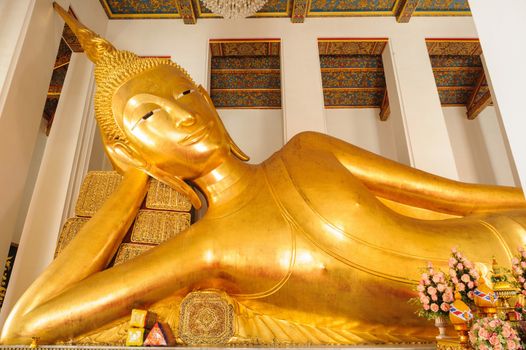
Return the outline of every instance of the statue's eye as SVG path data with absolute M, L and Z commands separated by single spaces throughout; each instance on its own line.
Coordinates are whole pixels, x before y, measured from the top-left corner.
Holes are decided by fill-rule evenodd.
M 143 120 L 145 120 L 152 116 L 154 113 L 154 111 L 151 111 L 149 112 L 142 117 Z
M 191 89 L 187 89 L 189 90 L 186 90 L 182 92 L 178 95 L 176 96 L 176 100 L 195 91 L 196 90 Z
M 140 124 L 140 122 L 144 121 L 151 117 L 152 116 L 157 112 L 161 110 L 161 108 L 157 108 L 157 109 L 152 110 L 143 115 L 140 119 L 138 119 L 136 123 L 135 123 L 131 129 L 132 130 Z

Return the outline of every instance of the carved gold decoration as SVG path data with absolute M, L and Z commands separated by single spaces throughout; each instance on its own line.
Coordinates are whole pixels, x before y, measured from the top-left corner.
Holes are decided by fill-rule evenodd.
M 482 54 L 482 49 L 480 43 L 478 39 L 453 39 L 449 40 L 439 39 L 426 39 L 426 44 L 430 55 L 478 55 Z
M 135 243 L 159 244 L 173 237 L 180 232 L 186 229 L 190 226 L 190 214 L 166 211 L 148 210 L 140 210 L 133 228 L 131 236 L 131 241 Z
M 67 220 L 64 224 L 57 243 L 54 255 L 55 259 L 60 253 L 69 243 L 76 235 L 80 230 L 85 223 L 90 219 L 84 218 L 78 217 L 80 218 L 71 218 Z
M 142 254 L 154 246 L 148 245 L 137 244 L 129 243 L 124 243 L 120 245 L 120 246 L 115 259 L 114 266 L 121 264 Z
M 222 294 L 213 292 L 192 292 L 183 301 L 181 305 L 179 329 L 179 336 L 185 344 L 191 345 L 212 344 L 226 344 L 234 334 L 233 321 L 233 308 Z
M 98 171 L 92 171 L 87 174 L 82 184 L 76 206 L 75 210 L 76 216 L 81 216 L 90 217 L 94 215 L 106 201 L 120 183 L 123 177 L 116 172 Z
M 188 197 L 182 194 L 163 183 L 153 178 L 150 183 L 146 199 L 146 207 L 150 209 L 181 211 L 188 212 L 191 208 L 191 203 Z
M 406 302 L 418 277 L 418 267 L 428 260 L 439 268 L 446 267 L 449 247 L 461 244 L 466 254 L 479 261 L 493 255 L 500 261 L 510 261 L 512 248 L 520 245 L 525 241 L 526 203 L 522 191 L 516 188 L 466 184 L 439 177 L 396 163 L 324 134 L 305 132 L 297 135 L 262 164 L 245 164 L 247 158 L 228 135 L 206 91 L 191 80 L 173 62 L 140 58 L 133 54 L 120 51 L 67 17 L 83 46 L 87 46 L 96 65 L 97 98 L 96 112 L 105 146 L 113 164 L 125 175 L 120 185 L 93 217 L 20 298 L 5 322 L 0 341 L 4 344 L 30 344 L 32 337 L 39 337 L 42 345 L 83 336 L 117 321 L 139 304 L 146 308 L 169 297 L 182 297 L 190 291 L 214 289 L 228 294 L 254 312 L 254 328 L 246 329 L 246 342 L 277 339 L 295 339 L 303 344 L 312 344 L 311 334 L 319 330 L 316 342 L 324 344 L 370 344 L 432 340 L 435 334 L 433 325 L 416 319 L 413 307 Z M 185 180 L 190 181 L 200 188 L 209 205 L 205 216 L 187 230 L 135 259 L 111 268 L 105 269 L 128 231 L 146 195 L 149 176 L 182 190 L 199 206 L 199 198 Z M 454 219 L 425 220 L 418 217 L 418 209 L 460 216 Z M 377 197 L 404 204 L 413 217 L 388 209 Z M 227 318 L 222 329 L 203 321 L 223 342 L 229 333 Z M 200 336 L 200 328 L 190 328 L 193 335 Z M 285 334 L 279 333 L 283 326 L 290 326 Z M 240 307 L 239 318 L 246 317 Z

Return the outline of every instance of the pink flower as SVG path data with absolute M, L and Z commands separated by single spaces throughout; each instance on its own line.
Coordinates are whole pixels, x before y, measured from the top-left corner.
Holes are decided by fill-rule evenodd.
M 518 279 L 519 282 L 521 283 L 525 283 L 526 281 L 526 280 L 523 276 L 519 276 Z
M 491 334 L 491 335 L 489 339 L 490 344 L 494 346 L 493 350 L 494 349 L 495 349 L 497 344 L 499 344 L 500 343 L 498 337 L 496 333 L 495 333 Z
M 469 281 L 468 284 L 468 289 L 473 289 L 474 287 L 474 283 L 471 281 Z
M 430 308 L 429 304 L 424 304 L 423 307 L 425 311 L 426 309 L 426 311 L 430 309 Z
M 425 287 L 421 284 L 420 283 L 417 287 L 417 291 L 422 292 L 425 290 Z
M 424 280 L 424 281 L 429 279 L 429 275 L 427 273 L 423 273 L 421 276 L 421 279 Z
M 444 292 L 445 288 L 446 290 L 446 285 L 444 284 L 438 284 L 437 286 L 437 290 L 440 292 Z
M 458 283 L 457 287 L 459 291 L 464 291 L 465 289 L 465 285 L 462 283 Z
M 452 247 L 451 249 L 452 253 L 457 253 L 457 248 L 456 247 Z
M 463 264 L 462 263 L 458 263 L 457 265 L 457 269 L 459 270 L 463 270 L 464 268 Z
M 502 336 L 506 339 L 510 337 L 511 335 L 511 330 L 509 326 L 505 325 L 502 330 Z
M 452 302 L 454 301 L 453 294 L 449 293 L 447 293 L 443 295 L 443 298 L 444 302 Z
M 518 265 L 519 263 L 519 261 L 517 257 L 513 257 L 515 258 L 512 258 L 512 264 L 514 265 Z
M 526 261 L 521 261 L 520 265 L 523 269 L 526 268 Z
M 485 328 L 481 328 L 479 331 L 479 337 L 483 339 L 489 339 L 490 335 L 486 329 Z
M 440 276 L 437 274 L 435 274 L 432 279 L 434 283 L 439 283 L 440 281 Z
M 499 321 L 498 323 L 497 320 L 494 319 L 489 322 L 489 327 L 494 328 L 498 325 Z
M 435 294 L 431 296 L 432 301 L 437 301 L 438 300 L 438 296 Z
M 449 265 L 450 267 L 454 267 L 457 262 L 457 260 L 455 258 L 451 257 L 450 256 L 448 263 L 449 261 Z
M 501 344 L 500 345 L 500 341 L 499 343 L 495 344 L 492 350 L 503 350 L 503 348 Z
M 507 341 L 507 349 L 509 350 L 513 350 L 517 349 L 517 345 L 515 341 L 515 340 L 510 339 L 508 340 Z
M 487 346 L 484 344 L 480 344 L 478 348 L 480 350 L 489 350 Z
M 461 279 L 463 282 L 468 283 L 470 280 L 470 278 L 468 274 L 463 274 L 461 277 Z
M 457 277 L 453 276 L 451 279 L 454 284 L 458 284 L 458 282 L 459 282 Z
M 431 295 L 435 295 L 437 292 L 437 290 L 435 288 L 430 286 L 430 287 L 427 288 L 427 292 Z
M 440 309 L 445 312 L 448 312 L 450 308 L 450 305 L 449 304 L 444 302 L 444 303 L 441 304 Z
M 431 311 L 436 313 L 437 312 L 439 311 L 439 307 L 436 303 L 432 303 L 430 307 Z
M 467 294 L 468 298 L 473 300 L 474 298 L 474 293 L 473 291 L 469 291 Z

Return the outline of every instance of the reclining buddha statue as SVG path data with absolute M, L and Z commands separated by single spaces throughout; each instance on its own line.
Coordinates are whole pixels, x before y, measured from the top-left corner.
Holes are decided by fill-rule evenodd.
M 430 324 L 418 320 L 407 300 L 413 296 L 420 269 L 428 261 L 445 267 L 451 246 L 458 246 L 475 261 L 510 261 L 513 250 L 526 241 L 526 202 L 520 189 L 462 183 L 435 176 L 383 158 L 326 135 L 310 132 L 298 134 L 267 160 L 257 165 L 246 164 L 247 157 L 235 144 L 224 127 L 207 92 L 195 83 L 181 67 L 166 59 L 141 57 L 113 47 L 55 5 L 81 42 L 89 58 L 95 63 L 96 91 L 95 102 L 96 116 L 108 156 L 124 180 L 103 206 L 17 302 L 4 326 L 1 337 L 2 344 L 27 344 L 37 337 L 42 345 L 65 342 L 108 329 L 129 316 L 133 308 L 169 310 L 158 314 L 161 319 L 171 312 L 177 313 L 183 298 L 191 293 L 210 291 L 234 301 L 236 317 L 260 317 L 253 326 L 237 332 L 239 343 L 326 344 L 397 343 L 431 339 L 435 333 Z M 209 205 L 205 216 L 182 233 L 139 256 L 115 267 L 106 268 L 142 203 L 150 176 L 188 195 L 196 208 L 202 203 L 188 182 L 198 187 Z

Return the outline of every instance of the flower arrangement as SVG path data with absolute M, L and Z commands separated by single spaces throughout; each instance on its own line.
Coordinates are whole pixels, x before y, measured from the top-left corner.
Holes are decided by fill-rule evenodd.
M 463 302 L 467 304 L 470 308 L 474 307 L 474 292 L 477 286 L 477 282 L 479 275 L 472 262 L 462 255 L 456 248 L 452 248 L 452 253 L 449 259 L 450 277 L 456 291 L 460 293 Z
M 428 266 L 422 274 L 419 283 L 416 288 L 418 292 L 418 298 L 414 298 L 413 302 L 417 304 L 421 304 L 422 308 L 416 313 L 420 316 L 429 319 L 434 319 L 440 316 L 448 316 L 450 308 L 450 303 L 454 301 L 453 290 L 446 275 L 442 271 L 438 271 L 434 269 L 432 264 L 428 262 Z
M 512 350 L 521 349 L 520 340 L 516 332 L 509 322 L 494 318 L 488 318 L 483 318 L 476 321 L 471 328 L 469 332 L 469 339 L 474 348 L 478 350 Z
M 522 247 L 518 247 L 519 255 L 512 259 L 512 271 L 513 275 L 517 281 L 521 292 L 524 295 L 526 295 L 526 250 Z

